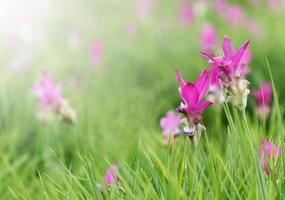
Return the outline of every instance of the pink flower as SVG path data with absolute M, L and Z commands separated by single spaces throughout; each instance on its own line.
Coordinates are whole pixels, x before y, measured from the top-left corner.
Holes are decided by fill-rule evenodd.
M 169 111 L 165 117 L 163 117 L 160 121 L 160 125 L 163 130 L 163 136 L 166 137 L 173 135 L 177 135 L 179 133 L 179 129 L 180 117 L 178 114 L 177 117 L 173 111 Z
M 214 102 L 215 103 L 224 103 L 225 99 L 222 88 L 222 86 L 221 82 L 219 78 L 220 71 L 219 70 L 216 66 L 212 66 L 210 71 L 211 73 L 211 83 L 209 91 L 208 99 Z
M 202 72 L 195 84 L 190 82 L 186 83 L 184 81 L 181 75 L 178 70 L 176 70 L 176 74 L 179 84 L 179 89 L 181 98 L 183 102 L 182 102 L 181 106 L 179 106 L 177 110 L 180 112 L 185 114 L 194 124 L 198 124 L 200 122 L 203 111 L 209 107 L 212 103 L 211 101 L 204 101 L 203 99 L 207 94 L 209 90 L 211 81 L 210 72 L 206 70 Z
M 242 9 L 240 8 L 242 7 L 236 6 L 231 6 L 230 8 L 229 6 L 227 13 L 228 11 L 227 18 L 232 25 L 235 25 L 241 22 L 243 17 L 244 17 L 244 14 Z
M 202 52 L 203 56 L 209 59 L 209 61 L 212 65 L 214 72 L 213 76 L 217 76 L 220 80 L 226 95 L 226 101 L 231 103 L 240 109 L 245 109 L 247 104 L 247 97 L 250 92 L 248 88 L 249 82 L 244 79 L 248 71 L 245 67 L 246 66 L 244 62 L 248 59 L 248 55 L 242 60 L 245 53 L 249 45 L 249 41 L 244 44 L 236 51 L 233 49 L 233 45 L 228 37 L 224 37 L 223 49 L 224 55 L 220 57 L 215 57 L 210 53 L 206 52 Z
M 251 61 L 251 53 L 249 49 L 250 48 L 247 48 L 244 53 L 240 61 L 240 65 L 239 68 L 240 72 L 238 74 L 243 77 L 246 77 L 250 72 L 249 64 Z
M 103 42 L 98 41 L 96 41 L 92 43 L 90 49 L 91 58 L 91 62 L 93 66 L 97 66 L 101 64 L 104 52 L 104 47 L 102 43 Z
M 236 51 L 234 51 L 233 46 L 231 40 L 227 37 L 225 35 L 224 39 L 223 48 L 224 55 L 221 57 L 214 57 L 209 53 L 204 51 L 202 54 L 204 57 L 208 58 L 210 63 L 214 65 L 212 66 L 218 67 L 218 68 L 221 72 L 222 79 L 230 79 L 236 76 L 241 76 L 240 72 L 242 71 L 240 70 L 242 57 L 243 57 L 245 52 L 248 47 L 250 42 L 249 41 L 245 43 Z
M 284 8 L 285 1 L 283 0 L 267 0 L 268 7 L 273 10 L 278 10 L 276 9 Z
M 228 5 L 226 0 L 215 0 L 214 3 L 214 8 L 217 13 L 221 16 L 225 17 L 226 15 L 226 11 L 225 13 L 226 9 L 227 11 Z
M 254 20 L 249 18 L 248 17 L 245 21 L 245 27 L 248 33 L 252 35 L 256 38 L 259 39 L 263 37 L 264 36 L 264 32 L 262 27 Z
M 150 14 L 153 8 L 153 0 L 138 0 L 137 3 L 136 10 L 137 8 L 137 13 L 138 17 L 142 20 L 145 20 Z
M 44 72 L 42 76 L 42 77 L 41 81 L 35 84 L 32 89 L 34 93 L 37 97 L 39 101 L 41 106 L 47 107 L 51 107 L 58 106 L 60 103 L 62 99 L 61 92 L 61 84 L 54 84 L 52 80 L 47 72 Z
M 219 77 L 220 71 L 218 67 L 214 66 L 212 66 L 211 71 L 211 86 L 209 87 L 213 87 L 209 89 L 211 90 L 214 86 L 215 89 L 221 89 L 221 83 Z
M 271 108 L 270 103 L 271 103 L 272 93 L 272 89 L 270 83 L 266 82 L 262 84 L 260 90 L 255 90 L 253 94 L 255 97 L 258 105 L 257 110 L 257 115 L 262 119 L 266 119 L 266 118 L 270 112 Z
M 105 175 L 105 182 L 108 187 L 114 186 L 115 185 L 118 178 L 117 173 L 118 169 L 118 165 L 114 164 L 111 167 L 106 170 Z
M 262 140 L 261 145 L 261 146 L 259 149 L 260 163 L 260 167 L 264 170 L 266 175 L 269 176 L 270 174 L 270 172 L 276 163 L 277 158 L 281 156 L 281 147 L 277 146 L 278 145 L 273 144 L 271 140 L 265 141 L 267 140 Z M 272 163 L 274 165 L 269 165 Z
M 215 29 L 212 25 L 206 25 L 204 26 L 203 27 L 201 31 L 200 38 L 200 40 L 201 46 L 203 50 L 208 50 L 206 51 L 213 52 L 215 50 L 217 42 L 216 30 Z
M 271 84 L 267 82 L 266 82 L 261 85 L 260 90 L 253 91 L 255 92 L 253 93 L 255 97 L 258 104 L 258 106 L 268 105 L 269 106 L 271 102 L 272 95 L 272 91 Z
M 187 5 L 185 5 L 181 8 L 180 13 L 180 20 L 183 25 L 191 25 L 194 19 L 194 13 L 191 7 Z
M 69 123 L 74 123 L 76 119 L 76 112 L 72 109 L 67 101 L 62 97 L 61 92 L 61 84 L 55 84 L 49 76 L 47 72 L 44 72 L 41 81 L 35 84 L 32 89 L 37 98 L 38 98 L 40 106 L 39 115 L 40 118 L 45 120 L 46 121 L 50 121 L 54 118 L 54 114 L 59 117 L 62 121 Z

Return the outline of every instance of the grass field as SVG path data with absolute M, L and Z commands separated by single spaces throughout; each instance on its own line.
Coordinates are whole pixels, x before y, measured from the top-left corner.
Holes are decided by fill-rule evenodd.
M 281 0 L 277 1 L 277 6 L 269 6 L 266 1 L 261 1 L 255 5 L 245 1 L 228 1 L 227 6 L 240 6 L 242 17 L 235 22 L 229 22 L 229 17 L 215 11 L 214 1 L 190 1 L 185 4 L 181 1 L 146 0 L 138 1 L 99 0 L 95 1 L 61 0 L 56 1 L 32 0 L 30 5 L 18 0 L 6 1 L 2 0 L 0 4 L 0 55 L 1 70 L 0 83 L 0 199 L 283 199 L 285 195 L 285 159 L 283 155 L 285 130 L 283 113 L 285 100 L 283 77 L 285 72 L 283 55 L 285 51 L 284 4 Z M 251 53 L 250 72 L 246 79 L 250 82 L 249 88 L 251 92 L 247 100 L 248 104 L 245 110 L 241 111 L 228 103 L 221 104 L 217 103 L 208 108 L 203 115 L 203 123 L 206 129 L 195 148 L 187 136 L 183 135 L 164 146 L 160 121 L 169 110 L 175 111 L 181 102 L 175 71 L 177 67 L 185 80 L 194 82 L 202 71 L 209 66 L 208 61 L 201 56 L 200 33 L 202 28 L 206 23 L 215 27 L 217 40 L 215 55 L 222 55 L 222 43 L 224 35 L 230 36 L 236 49 L 247 40 L 251 40 L 250 49 Z M 40 81 L 43 72 L 48 72 L 52 80 L 62 84 L 62 96 L 76 113 L 76 120 L 72 123 L 65 123 L 58 117 L 49 121 L 39 118 L 39 111 L 42 107 L 32 88 Z M 256 114 L 257 104 L 252 93 L 265 81 L 271 83 L 273 90 L 270 113 L 266 120 L 260 120 Z M 262 140 L 272 140 L 282 151 L 278 157 L 270 157 L 268 175 L 260 164 L 262 159 L 259 151 Z M 106 171 L 112 164 L 116 164 L 113 177 L 116 182 L 108 185 L 105 179 Z M 181 21 L 180 16 L 184 7 L 192 11 L 193 16 Z M 99 55 L 92 58 L 92 46 L 95 42 L 99 46 L 95 50 Z

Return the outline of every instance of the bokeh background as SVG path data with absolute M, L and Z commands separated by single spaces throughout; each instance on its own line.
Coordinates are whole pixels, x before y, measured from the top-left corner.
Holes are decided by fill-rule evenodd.
M 144 140 L 154 144 L 162 138 L 158 120 L 169 110 L 174 110 L 179 104 L 178 86 L 175 75 L 175 68 L 179 68 L 186 80 L 193 80 L 209 64 L 201 56 L 202 49 L 200 39 L 202 27 L 211 24 L 216 29 L 218 42 L 217 47 L 221 46 L 223 35 L 229 36 L 237 49 L 244 41 L 251 40 L 250 50 L 252 57 L 250 65 L 251 72 L 248 77 L 251 89 L 259 87 L 261 82 L 270 80 L 266 59 L 268 60 L 280 99 L 281 105 L 285 103 L 284 89 L 285 62 L 284 58 L 285 46 L 285 19 L 284 0 L 266 0 L 214 1 L 199 0 L 195 1 L 135 0 L 34 0 L 27 1 L 16 0 L 1 0 L 0 6 L 0 98 L 1 162 L 9 163 L 18 170 L 20 178 L 23 182 L 27 181 L 38 171 L 48 172 L 53 178 L 62 161 L 67 166 L 72 165 L 75 171 L 80 171 L 81 162 L 77 152 L 89 154 L 95 157 L 98 169 L 103 171 L 110 161 L 131 160 L 135 158 L 139 144 Z M 31 90 L 34 83 L 39 80 L 43 71 L 48 71 L 54 80 L 63 83 L 63 93 L 77 113 L 79 121 L 73 126 L 57 123 L 47 125 L 36 118 L 37 107 L 36 100 Z M 3 175 L 2 181 L 12 187 L 21 188 L 16 180 L 7 178 L 11 176 L 7 171 L 7 177 Z M 218 7 L 225 2 L 231 9 L 231 17 L 224 15 L 227 11 Z M 255 103 L 250 96 L 249 111 L 253 111 Z M 204 118 L 209 122 L 216 116 L 212 114 Z M 49 152 L 51 148 L 59 158 L 57 159 Z M 1 185 L 2 194 L 5 195 L 5 187 Z M 7 165 L 1 165 L 2 170 L 6 170 Z M 216 48 L 217 54 L 221 53 L 221 49 Z M 37 188 L 36 184 L 32 184 L 31 188 Z M 212 108 L 206 112 L 214 113 Z

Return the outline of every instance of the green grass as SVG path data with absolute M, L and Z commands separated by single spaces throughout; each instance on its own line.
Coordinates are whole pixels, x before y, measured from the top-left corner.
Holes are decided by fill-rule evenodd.
M 74 2 L 68 9 L 63 1 L 57 1 L 48 19 L 43 23 L 47 24 L 49 40 L 32 47 L 28 45 L 21 47 L 25 50 L 30 49 L 34 57 L 30 67 L 21 72 L 12 72 L 9 67 L 9 59 L 20 49 L 1 48 L 2 65 L 0 77 L 0 199 L 234 199 L 281 199 L 285 197 L 284 160 L 282 155 L 276 169 L 278 175 L 266 177 L 259 167 L 258 149 L 262 138 L 272 138 L 275 143 L 283 147 L 284 133 L 283 105 L 285 97 L 282 92 L 285 88 L 282 79 L 285 72 L 283 54 L 285 50 L 283 12 L 270 12 L 263 6 L 256 8 L 243 5 L 250 15 L 260 22 L 266 34 L 263 39 L 257 40 L 238 27 L 230 27 L 227 23 L 210 12 L 197 19 L 192 27 L 183 27 L 177 23 L 176 18 L 178 5 L 160 0 L 152 18 L 143 24 L 133 17 L 133 1 L 121 5 L 117 0 L 99 1 Z M 275 89 L 271 116 L 266 123 L 259 121 L 254 112 L 255 104 L 251 95 L 246 113 L 239 112 L 229 105 L 215 105 L 204 114 L 204 123 L 208 131 L 203 135 L 197 148 L 193 150 L 187 137 L 180 137 L 176 145 L 165 147 L 162 142 L 159 120 L 169 110 L 174 110 L 180 103 L 174 70 L 178 66 L 186 80 L 193 80 L 207 64 L 201 57 L 198 43 L 199 29 L 206 22 L 211 22 L 217 27 L 219 38 L 229 34 L 236 46 L 251 38 L 253 59 L 251 65 L 251 89 L 259 86 L 260 82 L 267 80 L 274 81 Z M 33 83 L 38 80 L 43 69 L 47 69 L 55 80 L 62 80 L 64 94 L 78 114 L 78 122 L 72 126 L 58 122 L 48 124 L 40 121 L 36 117 L 37 105 L 31 90 Z M 89 59 L 88 44 L 95 39 L 100 39 L 104 42 L 106 51 L 103 66 L 96 71 L 91 69 Z M 104 186 L 104 171 L 113 163 L 119 164 L 119 180 L 116 186 L 109 189 Z M 75 50 L 68 49 L 66 39 L 69 31 L 75 26 L 79 26 L 83 33 L 82 44 Z M 131 22 L 138 23 L 138 34 L 132 39 L 126 38 L 123 31 L 125 24 Z M 99 14 L 100 18 L 95 24 L 93 13 L 94 8 Z M 97 189 L 97 182 L 103 184 L 104 196 Z M 74 84 L 69 80 L 75 76 L 80 80 L 78 84 Z M 167 24 L 165 31 L 160 31 L 160 22 Z

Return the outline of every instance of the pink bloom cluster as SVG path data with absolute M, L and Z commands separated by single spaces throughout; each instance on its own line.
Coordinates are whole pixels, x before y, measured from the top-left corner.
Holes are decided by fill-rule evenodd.
M 227 0 L 213 0 L 213 3 L 214 9 L 218 15 L 222 16 L 225 20 L 227 20 L 230 24 L 234 26 L 238 24 L 241 25 L 246 28 L 247 31 L 257 37 L 261 37 L 263 35 L 263 31 L 261 27 L 252 19 L 246 15 L 242 8 L 238 5 L 232 5 L 228 4 Z
M 54 84 L 52 80 L 47 72 L 43 72 L 42 79 L 32 87 L 33 92 L 38 99 L 40 107 L 40 117 L 46 120 L 51 120 L 51 119 L 55 113 L 58 116 L 64 121 L 73 123 L 75 121 L 76 115 L 75 111 L 71 108 L 66 100 L 62 97 L 61 90 L 61 84 Z
M 266 82 L 262 84 L 259 90 L 255 90 L 253 93 L 256 99 L 258 107 L 257 108 L 257 113 L 260 118 L 265 119 L 267 119 L 266 118 L 270 112 L 271 108 L 270 103 L 271 105 L 272 91 L 271 84 L 267 82 Z
M 250 55 L 248 51 L 249 41 L 243 44 L 239 49 L 235 51 L 231 41 L 228 37 L 224 37 L 223 48 L 224 56 L 215 57 L 209 52 L 205 51 L 201 54 L 210 61 L 209 62 L 212 66 L 212 85 L 216 88 L 223 88 L 227 101 L 240 108 L 240 109 L 244 109 L 246 107 L 247 97 L 250 92 L 247 87 L 249 83 L 245 78 L 249 71 L 248 68 L 248 63 L 250 60 Z
M 229 5 L 226 0 L 215 0 L 213 1 L 214 5 L 214 8 L 217 13 L 221 16 L 228 20 L 231 24 L 236 24 L 240 22 L 244 16 L 243 10 L 238 6 L 236 5 Z
M 260 162 L 260 166 L 264 171 L 267 176 L 269 176 L 271 171 L 272 171 L 276 164 L 277 159 L 281 156 L 281 147 L 277 146 L 278 145 L 273 144 L 271 140 L 265 141 L 267 140 L 262 140 L 260 149 L 259 150 Z
M 179 93 L 182 101 L 180 106 L 176 109 L 186 117 L 180 120 L 180 116 L 176 117 L 173 112 L 169 112 L 166 117 L 161 119 L 161 127 L 163 130 L 164 137 L 170 135 L 175 136 L 181 133 L 188 135 L 195 146 L 197 144 L 201 135 L 206 129 L 202 123 L 202 114 L 209 106 L 213 104 L 213 101 L 205 98 L 213 92 L 213 87 L 223 95 L 227 100 L 237 107 L 245 109 L 247 100 L 247 96 L 249 93 L 249 89 L 247 89 L 248 81 L 244 79 L 249 70 L 245 70 L 245 68 L 248 64 L 250 60 L 250 54 L 246 53 L 249 43 L 249 41 L 242 45 L 239 49 L 235 51 L 229 38 L 225 37 L 223 47 L 224 55 L 219 57 L 215 57 L 208 52 L 203 52 L 203 55 L 208 59 L 211 66 L 210 70 L 204 70 L 200 75 L 195 83 L 191 82 L 185 82 L 182 76 L 178 70 L 176 70 L 176 75 L 179 85 Z M 179 132 L 179 124 L 183 125 L 183 130 Z

